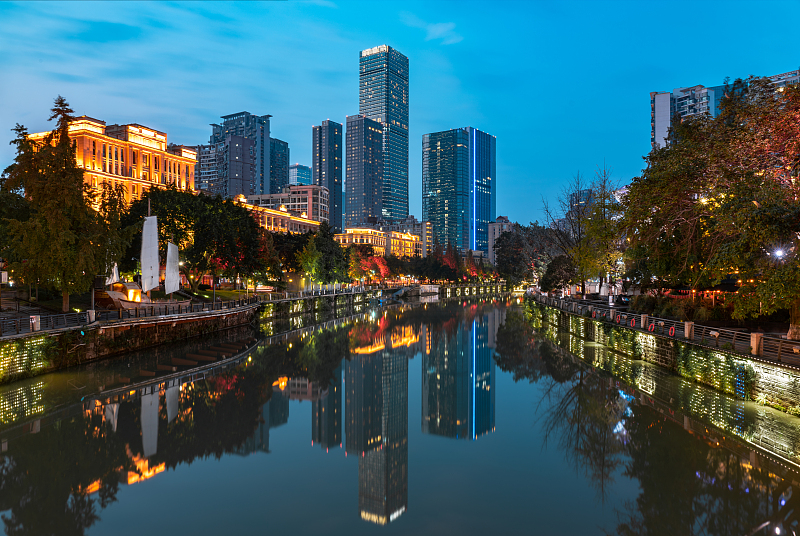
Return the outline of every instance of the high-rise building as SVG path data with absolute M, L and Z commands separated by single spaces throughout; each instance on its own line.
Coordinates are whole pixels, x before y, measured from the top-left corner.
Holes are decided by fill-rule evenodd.
M 345 363 L 345 425 L 346 451 L 361 457 L 365 452 L 379 448 L 382 441 L 381 422 L 382 392 L 382 355 L 379 351 L 383 348 L 383 344 L 372 347 L 355 350 L 356 355 L 350 360 Z
M 201 179 L 200 189 L 214 195 L 220 195 L 226 198 L 234 198 L 240 195 L 249 195 L 251 189 L 254 170 L 254 141 L 237 135 L 227 135 L 223 140 L 213 144 L 199 146 L 197 171 Z
M 346 145 L 346 189 L 345 226 L 350 227 L 367 221 L 371 218 L 381 219 L 382 213 L 383 187 L 383 126 L 379 123 L 360 115 L 347 116 Z
M 69 127 L 69 139 L 75 146 L 75 155 L 77 166 L 83 169 L 85 183 L 98 192 L 103 183 L 124 185 L 126 190 L 125 198 L 128 203 L 139 198 L 149 189 L 172 185 L 181 190 L 194 191 L 196 158 L 196 148 L 167 143 L 167 134 L 138 124 L 108 125 L 103 121 L 86 116 L 80 116 L 71 121 Z M 32 140 L 42 141 L 49 132 L 29 134 Z
M 298 163 L 293 165 L 289 166 L 289 185 L 312 185 L 312 173 L 310 167 Z
M 312 127 L 312 183 L 321 186 L 325 186 L 329 191 L 329 223 L 335 229 L 341 231 L 343 227 L 342 162 L 342 125 L 326 119 L 321 125 Z
M 422 176 L 422 196 L 423 220 L 431 222 L 434 236 L 443 247 L 450 243 L 460 251 L 477 250 L 488 254 L 488 224 L 495 220 L 496 202 L 496 164 L 495 159 L 496 137 L 471 127 L 467 127 L 423 135 Z
M 382 217 L 386 220 L 404 219 L 409 215 L 408 204 L 409 178 L 408 172 L 409 130 L 409 63 L 408 58 L 386 44 L 361 51 L 359 63 L 360 74 L 359 81 L 359 114 L 382 124 L 383 130 L 383 171 Z
M 503 216 L 499 216 L 496 220 L 488 224 L 488 260 L 493 266 L 496 265 L 496 255 L 494 250 L 494 246 L 496 241 L 502 233 L 511 230 L 513 225 L 507 217 Z
M 428 334 L 429 343 L 423 356 L 422 377 L 422 429 L 423 433 L 468 440 L 474 440 L 483 435 L 493 432 L 495 427 L 495 362 L 490 344 L 493 334 L 489 331 L 497 328 L 492 318 L 485 315 L 472 320 L 461 319 L 454 336 L 443 334 Z
M 336 448 L 341 446 L 342 440 L 342 365 L 335 369 L 333 378 L 328 386 L 326 394 L 321 398 L 313 403 L 312 424 L 312 443 L 318 444 L 324 449 Z
M 281 192 L 283 188 L 289 185 L 289 172 L 290 152 L 289 147 L 287 142 L 274 138 L 270 138 L 270 189 L 269 193 L 276 193 Z
M 725 85 L 709 87 L 701 85 L 677 88 L 670 92 L 650 92 L 651 118 L 651 145 L 654 149 L 658 146 L 664 147 L 674 118 L 678 116 L 682 119 L 688 117 L 708 113 L 712 118 L 718 116 L 720 112 L 720 103 L 725 91 Z M 778 90 L 783 87 L 800 83 L 800 69 L 767 77 Z
M 252 140 L 254 144 L 252 157 L 253 165 L 252 175 L 248 191 L 243 195 L 270 193 L 270 119 L 271 115 L 258 116 L 247 112 L 222 116 L 222 124 L 212 124 L 212 134 L 209 141 L 210 146 L 225 142 L 229 135 L 238 136 Z

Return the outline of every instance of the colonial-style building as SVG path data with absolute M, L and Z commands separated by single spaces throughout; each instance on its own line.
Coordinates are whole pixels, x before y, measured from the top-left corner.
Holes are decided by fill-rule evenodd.
M 368 228 L 348 228 L 345 233 L 336 234 L 333 238 L 344 247 L 354 244 L 371 245 L 375 254 L 382 256 L 394 255 L 398 257 L 404 257 L 423 256 L 423 245 L 419 236 L 408 233 L 393 231 L 384 231 Z
M 300 215 L 291 213 L 284 207 L 275 209 L 257 205 L 249 204 L 244 196 L 241 195 L 236 198 L 236 202 L 250 211 L 259 226 L 268 231 L 276 233 L 298 233 L 313 232 L 319 229 L 320 222 L 308 218 L 304 213 Z
M 194 191 L 194 169 L 196 162 L 196 153 L 194 149 L 182 145 L 168 144 L 167 134 L 138 124 L 114 125 L 106 126 L 106 122 L 81 115 L 69 124 L 69 137 L 76 143 L 76 164 L 84 169 L 84 180 L 97 190 L 104 182 L 112 185 L 121 184 L 125 186 L 127 203 L 140 198 L 149 188 L 172 184 L 182 190 Z M 33 140 L 40 140 L 46 137 L 48 132 L 31 134 Z

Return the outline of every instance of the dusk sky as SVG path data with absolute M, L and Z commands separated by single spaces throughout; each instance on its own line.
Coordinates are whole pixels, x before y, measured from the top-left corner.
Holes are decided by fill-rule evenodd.
M 576 171 L 590 178 L 604 161 L 622 184 L 638 174 L 650 145 L 649 92 L 699 84 L 717 85 L 730 78 L 783 73 L 800 67 L 796 28 L 800 15 L 800 2 L 733 2 L 682 4 L 674 2 L 354 2 L 321 0 L 258 2 L 0 2 L 0 168 L 12 162 L 11 130 L 17 122 L 36 132 L 52 128 L 47 119 L 54 96 L 62 94 L 77 112 L 112 123 L 138 123 L 166 132 L 170 142 L 191 145 L 208 142 L 210 127 L 220 116 L 242 111 L 272 115 L 272 136 L 289 142 L 292 162 L 311 165 L 311 126 L 327 118 L 340 122 L 358 111 L 358 59 L 360 50 L 386 43 L 408 56 L 410 64 L 410 212 L 421 217 L 421 138 L 426 133 L 471 125 L 497 137 L 497 214 L 525 223 L 541 218 L 542 196 L 553 199 Z

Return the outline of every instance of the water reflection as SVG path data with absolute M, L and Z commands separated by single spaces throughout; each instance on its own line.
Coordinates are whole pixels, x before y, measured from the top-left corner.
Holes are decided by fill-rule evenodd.
M 270 435 L 276 442 L 289 432 L 290 409 L 307 408 L 311 419 L 311 446 L 329 454 L 325 462 L 347 455 L 351 474 L 358 472 L 358 488 L 348 483 L 352 520 L 380 524 L 409 519 L 415 503 L 409 504 L 409 476 L 419 444 L 409 445 L 409 370 L 414 358 L 421 371 L 410 378 L 420 389 L 422 437 L 455 453 L 483 447 L 508 464 L 536 464 L 536 458 L 488 450 L 502 439 L 535 425 L 544 447 L 566 460 L 555 476 L 575 473 L 595 490 L 598 502 L 610 503 L 620 519 L 605 529 L 614 534 L 762 534 L 796 530 L 799 495 L 792 492 L 800 473 L 780 454 L 789 442 L 777 443 L 772 453 L 763 449 L 766 425 L 778 437 L 790 425 L 753 406 L 713 392 L 534 321 L 524 311 L 476 301 L 407 308 L 354 317 L 323 329 L 310 329 L 254 347 L 236 365 L 209 369 L 203 376 L 174 378 L 94 396 L 77 391 L 83 400 L 50 408 L 46 401 L 67 399 L 29 382 L 22 393 L 32 400 L 39 420 L 26 422 L 19 412 L 14 424 L 0 425 L 0 505 L 7 534 L 82 534 L 100 520 L 103 509 L 117 500 L 121 486 L 134 486 L 199 459 L 246 456 L 248 465 L 267 460 L 285 463 L 285 458 L 270 454 Z M 536 394 L 527 414 L 519 405 L 509 409 L 509 418 L 500 432 L 495 429 L 496 400 L 512 383 L 499 381 L 504 372 Z M 636 498 L 626 503 L 618 498 L 619 482 L 634 479 Z M 433 436 L 474 441 L 484 436 L 477 444 L 440 440 Z M 419 507 L 432 497 L 417 497 Z

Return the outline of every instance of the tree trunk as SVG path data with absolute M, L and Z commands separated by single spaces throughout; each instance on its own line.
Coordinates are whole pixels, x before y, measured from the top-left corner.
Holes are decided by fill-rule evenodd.
M 800 340 L 800 298 L 795 298 L 791 306 L 790 313 L 790 327 L 787 335 L 787 339 L 792 340 Z
M 62 293 L 62 312 L 66 313 L 69 312 L 69 293 L 67 290 L 63 290 Z

